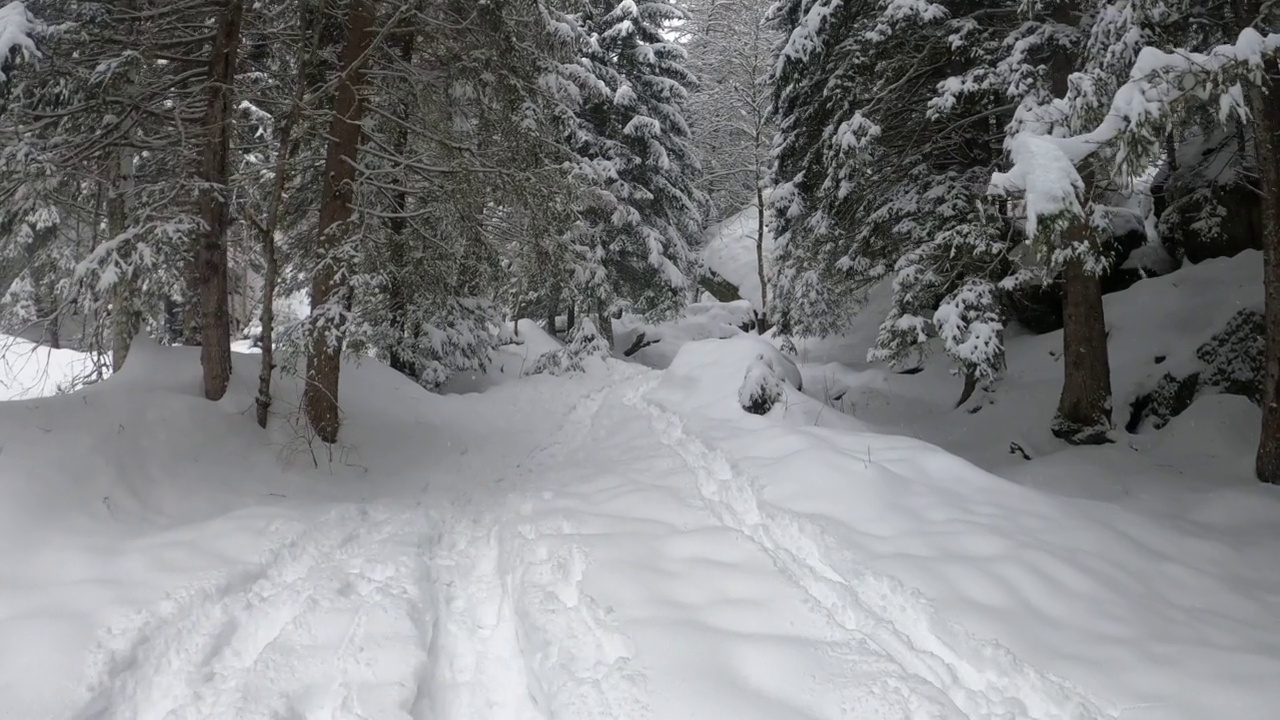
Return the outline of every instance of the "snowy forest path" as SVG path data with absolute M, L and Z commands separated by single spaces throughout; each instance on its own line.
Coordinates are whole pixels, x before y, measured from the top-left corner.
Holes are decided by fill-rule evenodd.
M 283 720 L 324 718 L 438 720 L 540 720 L 551 717 L 598 717 L 606 706 L 622 711 L 634 689 L 624 682 L 609 684 L 605 667 L 629 654 L 625 638 L 609 633 L 577 588 L 586 561 L 580 546 L 549 547 L 529 519 L 520 479 L 542 473 L 590 426 L 604 396 L 601 390 L 570 399 L 562 424 L 525 456 L 509 453 L 487 464 L 495 479 L 437 478 L 441 487 L 415 502 L 383 500 L 306 508 L 275 525 L 272 542 L 257 561 L 215 579 L 175 589 L 163 601 L 105 629 L 89 663 L 89 701 L 73 716 L 79 720 Z M 538 638 L 556 653 L 527 649 L 529 638 Z M 556 702 L 582 705 L 585 712 L 570 714 Z
M 1025 667 L 996 665 L 980 648 L 944 642 L 898 590 L 833 569 L 820 536 L 796 518 L 762 502 L 750 481 L 683 428 L 682 420 L 645 399 L 656 377 L 649 371 L 620 365 L 569 394 L 531 396 L 527 408 L 545 408 L 541 433 L 500 454 L 470 455 L 469 477 L 433 477 L 431 491 L 418 501 L 352 503 L 306 513 L 296 532 L 274 545 L 259 563 L 211 583 L 181 592 L 107 633 L 94 669 L 92 697 L 76 720 L 285 720 L 322 718 L 436 720 L 605 720 L 736 717 L 740 720 L 874 718 L 939 720 L 1086 718 Z

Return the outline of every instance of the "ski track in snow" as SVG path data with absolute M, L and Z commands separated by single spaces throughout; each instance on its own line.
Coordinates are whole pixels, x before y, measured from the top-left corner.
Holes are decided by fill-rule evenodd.
M 423 515 L 355 505 L 337 508 L 274 550 L 263 563 L 218 584 L 177 594 L 123 628 L 108 632 L 98 664 L 100 678 L 89 704 L 78 717 L 88 720 L 215 720 L 285 718 L 417 718 L 432 636 L 429 567 L 418 558 L 435 539 L 433 524 Z
M 513 482 L 488 495 L 468 492 L 451 498 L 436 512 L 358 504 L 339 506 L 275 546 L 258 565 L 222 580 L 175 590 L 166 600 L 105 631 L 90 666 L 91 698 L 76 720 L 395 720 L 571 720 L 606 717 L 627 720 L 644 714 L 643 680 L 629 663 L 634 649 L 580 584 L 589 559 L 569 521 L 537 521 L 531 517 L 533 497 Z M 554 473 L 554 464 L 586 436 L 603 402 L 619 381 L 579 399 L 550 440 L 516 467 L 517 477 Z
M 725 456 L 685 430 L 683 419 L 645 399 L 656 380 L 636 386 L 625 398 L 625 403 L 646 413 L 662 442 L 682 457 L 692 471 L 707 509 L 724 525 L 743 534 L 772 557 L 778 569 L 804 590 L 836 623 L 856 639 L 868 640 L 906 673 L 926 682 L 934 692 L 921 692 L 920 700 L 940 694 L 944 702 L 911 717 L 983 720 L 1100 720 L 1117 716 L 1100 708 L 1079 689 L 1027 665 L 1001 644 L 972 637 L 963 628 L 940 619 L 926 599 L 894 578 L 882 576 L 860 566 L 834 543 L 818 525 L 800 515 L 772 505 L 763 499 L 756 481 L 732 466 Z

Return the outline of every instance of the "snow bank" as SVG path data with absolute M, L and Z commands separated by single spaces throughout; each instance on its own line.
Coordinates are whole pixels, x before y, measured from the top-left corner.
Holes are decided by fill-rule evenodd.
M 536 367 L 539 358 L 564 346 L 559 339 L 549 334 L 533 320 L 521 319 L 515 328 L 516 332 L 511 342 L 498 347 L 491 352 L 488 364 L 484 370 L 459 372 L 451 376 L 439 389 L 443 394 L 462 394 L 480 392 L 522 377 Z
M 68 349 L 54 349 L 11 336 L 0 335 L 0 400 L 14 400 L 43 397 L 72 391 L 109 373 L 109 368 L 104 367 L 91 355 Z
M 979 391 L 963 408 L 954 408 L 963 384 L 948 357 L 933 351 L 912 375 L 865 363 L 865 353 L 874 341 L 874 330 L 881 317 L 873 303 L 855 321 L 847 336 L 825 339 L 796 339 L 797 357 L 808 394 L 875 427 L 933 442 L 999 475 L 1024 462 L 1023 452 L 1035 459 L 1065 450 L 1067 446 L 1049 432 L 1049 422 L 1055 411 L 1062 380 L 1062 331 L 1032 336 L 1014 326 L 1005 335 L 1007 369 L 993 392 Z M 1221 330 L 1239 311 L 1262 307 L 1261 253 L 1251 250 L 1230 258 L 1220 258 L 1186 266 L 1171 274 L 1141 281 L 1126 290 L 1104 296 L 1117 438 L 1126 443 L 1130 438 L 1123 431 L 1133 399 L 1154 389 L 1167 372 L 1179 378 L 1201 367 L 1195 350 Z
M 913 648 L 929 655 L 934 681 L 967 717 L 1098 718 L 1124 716 L 1185 720 L 1225 716 L 1263 720 L 1272 716 L 1280 693 L 1268 679 L 1280 670 L 1280 631 L 1270 630 L 1271 600 L 1280 590 L 1269 563 L 1280 547 L 1272 535 L 1256 550 L 1242 551 L 1241 541 L 1260 542 L 1258 535 L 1231 535 L 1220 526 L 1144 514 L 1097 501 L 1069 499 L 1003 480 L 924 442 L 866 432 L 865 426 L 838 413 L 819 414 L 803 404 L 759 418 L 737 408 L 734 384 L 755 352 L 745 339 L 686 344 L 649 397 L 663 415 L 670 439 L 705 467 L 703 495 L 731 522 L 785 563 L 820 605 L 885 648 Z M 1268 501 L 1271 528 L 1280 522 L 1275 497 Z

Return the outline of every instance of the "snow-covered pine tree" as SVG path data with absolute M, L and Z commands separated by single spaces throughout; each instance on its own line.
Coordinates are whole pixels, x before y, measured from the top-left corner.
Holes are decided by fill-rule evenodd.
M 1077 96 L 1094 98 L 1098 119 L 1071 136 L 1050 136 L 1032 125 L 1010 139 L 1014 168 L 993 178 L 993 189 L 1024 194 L 1029 233 L 1036 238 L 1038 228 L 1058 229 L 1079 223 L 1087 215 L 1080 198 L 1082 167 L 1103 167 L 1122 177 L 1134 175 L 1150 167 L 1165 150 L 1173 128 L 1190 107 L 1203 102 L 1216 109 L 1221 123 L 1234 116 L 1252 118 L 1260 191 L 1263 195 L 1264 280 L 1267 302 L 1267 372 L 1263 402 L 1263 431 L 1257 459 L 1258 478 L 1271 482 L 1280 481 L 1280 398 L 1276 395 L 1280 377 L 1280 259 L 1280 173 L 1280 109 L 1264 100 L 1264 90 L 1280 91 L 1273 81 L 1280 69 L 1275 56 L 1280 49 L 1280 35 L 1273 32 L 1279 20 L 1271 9 L 1250 0 L 1233 4 L 1233 18 L 1239 31 L 1234 41 L 1197 53 L 1181 47 L 1168 52 L 1151 46 L 1134 52 L 1129 79 L 1112 92 L 1095 93 L 1087 75 L 1071 78 Z M 1054 102 L 1068 118 L 1083 125 L 1088 114 L 1075 115 L 1080 105 L 1072 105 L 1069 95 Z M 1131 7 L 1156 7 L 1146 2 Z M 1161 14 L 1169 9 L 1160 4 Z
M 673 311 L 687 298 L 692 260 L 689 245 L 701 230 L 702 197 L 694 185 L 701 168 L 692 148 L 684 113 L 693 76 L 688 72 L 684 49 L 663 33 L 685 15 L 672 4 L 626 0 L 583 0 L 564 27 L 577 35 L 579 61 L 564 69 L 567 84 L 576 85 L 575 126 L 569 131 L 574 152 L 573 171 L 586 193 L 579 224 L 567 236 L 575 249 L 572 295 L 583 310 L 601 315 L 600 331 L 610 336 L 610 315 L 625 308 L 656 314 Z
M 204 118 L 210 36 L 203 24 L 217 14 L 216 3 L 171 4 L 134 0 L 106 5 L 35 1 L 29 6 L 47 22 L 42 62 L 17 71 L 3 122 L 19 141 L 6 146 L 5 197 L 16 197 L 27 182 L 41 182 L 59 223 L 41 254 L 76 259 L 72 272 L 52 283 L 64 294 L 56 300 L 68 322 L 91 326 L 104 318 L 110 322 L 115 361 L 123 363 L 133 333 L 142 321 L 157 327 L 165 322 L 166 308 L 192 295 L 194 238 L 201 224 L 195 205 L 198 131 Z M 89 339 L 105 335 L 85 326 Z M 188 301 L 192 313 L 199 305 Z
M 780 318 L 787 331 L 822 334 L 839 331 L 850 321 L 868 286 L 890 275 L 894 280 L 894 302 L 870 357 L 897 363 L 925 350 L 935 336 L 967 377 L 966 394 L 978 379 L 994 377 L 1002 364 L 1003 295 L 1019 286 L 1024 277 L 1009 252 L 1019 241 L 985 199 L 987 181 L 1001 154 L 992 141 L 1014 109 L 1001 88 L 975 89 L 961 97 L 948 92 L 953 77 L 986 60 L 998 40 L 990 18 L 1013 12 L 1012 5 L 972 2 L 853 5 L 810 0 L 778 2 L 771 14 L 789 37 L 780 47 L 774 73 L 779 132 L 774 203 Z

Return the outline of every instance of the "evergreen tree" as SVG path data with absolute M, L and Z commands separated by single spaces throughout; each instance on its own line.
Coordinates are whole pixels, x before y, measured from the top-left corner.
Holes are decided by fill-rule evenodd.
M 587 309 L 602 315 L 601 331 L 610 334 L 607 316 L 626 308 L 648 313 L 672 312 L 687 296 L 691 266 L 690 241 L 701 232 L 702 195 L 693 187 L 701 167 L 692 150 L 684 109 L 694 80 L 685 65 L 685 51 L 662 32 L 685 15 L 674 6 L 657 2 L 588 0 L 574 18 L 581 56 L 570 77 L 581 89 L 571 133 L 575 174 L 587 192 L 579 224 L 569 232 L 576 251 L 573 296 Z

